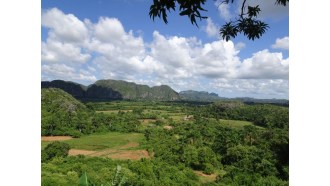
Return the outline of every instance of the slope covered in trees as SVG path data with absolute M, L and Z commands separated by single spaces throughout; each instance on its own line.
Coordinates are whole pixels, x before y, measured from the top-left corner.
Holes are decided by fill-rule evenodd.
M 90 117 L 92 111 L 83 104 L 66 92 L 60 89 L 54 88 L 50 88 L 46 89 L 41 89 L 41 112 L 42 116 L 41 123 L 41 134 L 46 136 L 55 135 L 67 135 L 78 136 L 82 133 L 86 133 L 86 124 L 89 120 L 89 115 Z

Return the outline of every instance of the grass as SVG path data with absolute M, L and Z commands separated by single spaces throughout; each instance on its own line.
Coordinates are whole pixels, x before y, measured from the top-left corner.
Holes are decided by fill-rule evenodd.
M 127 133 L 109 132 L 111 133 L 101 134 L 95 134 L 83 136 L 79 138 L 74 138 L 70 140 L 64 141 L 62 142 L 67 143 L 68 143 L 72 149 L 77 149 L 90 150 L 97 151 L 110 148 L 113 149 L 119 149 L 120 147 L 125 145 L 131 142 L 139 143 L 143 142 L 144 138 L 143 134 L 139 133 Z M 52 143 L 50 142 L 46 142 L 42 141 L 42 149 L 48 145 L 46 144 Z M 139 147 L 135 147 L 140 149 L 142 148 L 140 145 Z
M 227 126 L 231 128 L 239 129 L 243 129 L 245 127 L 243 126 L 252 125 L 256 126 L 252 123 L 252 122 L 247 121 L 235 120 L 230 120 L 220 119 L 220 124 Z M 264 128 L 257 126 L 255 127 L 262 129 Z
M 96 111 L 96 113 L 112 114 L 115 113 L 113 114 L 118 114 L 119 111 L 126 112 L 130 112 L 133 110 L 107 110 L 105 111 Z

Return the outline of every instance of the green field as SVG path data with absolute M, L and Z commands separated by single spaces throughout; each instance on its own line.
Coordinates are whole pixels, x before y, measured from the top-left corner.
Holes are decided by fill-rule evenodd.
M 220 119 L 220 124 L 227 126 L 232 128 L 241 129 L 245 126 L 248 125 L 253 125 L 253 123 L 248 121 L 232 120 L 230 120 Z
M 79 138 L 75 138 L 68 140 L 62 142 L 64 142 L 69 144 L 71 148 L 76 149 L 92 150 L 97 151 L 110 148 L 113 149 L 117 149 L 124 145 L 125 145 L 132 142 L 137 143 L 142 143 L 144 139 L 144 135 L 140 133 L 127 133 L 109 132 L 111 133 L 101 134 L 95 134 L 83 136 Z M 52 142 L 46 141 L 42 141 L 42 149 L 46 147 L 46 145 Z M 140 146 L 138 147 L 134 147 L 135 149 L 139 148 L 139 149 L 143 148 Z

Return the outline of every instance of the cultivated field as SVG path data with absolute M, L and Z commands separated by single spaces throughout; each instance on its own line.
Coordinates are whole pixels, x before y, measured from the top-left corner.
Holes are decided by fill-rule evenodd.
M 69 144 L 71 148 L 68 155 L 84 155 L 91 156 L 108 157 L 114 159 L 128 159 L 137 160 L 143 158 L 149 158 L 148 152 L 142 148 L 141 143 L 143 143 L 144 138 L 143 134 L 139 133 L 131 133 L 127 134 L 115 132 L 103 134 L 96 134 L 84 136 L 80 138 L 72 138 L 67 136 L 65 139 L 63 136 L 42 137 L 42 149 L 53 140 L 53 141 L 66 139 L 65 143 Z

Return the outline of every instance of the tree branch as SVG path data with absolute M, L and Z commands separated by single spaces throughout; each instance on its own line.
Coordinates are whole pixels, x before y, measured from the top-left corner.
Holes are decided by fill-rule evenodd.
M 243 19 L 244 11 L 246 0 L 244 0 L 242 4 L 240 17 Z

